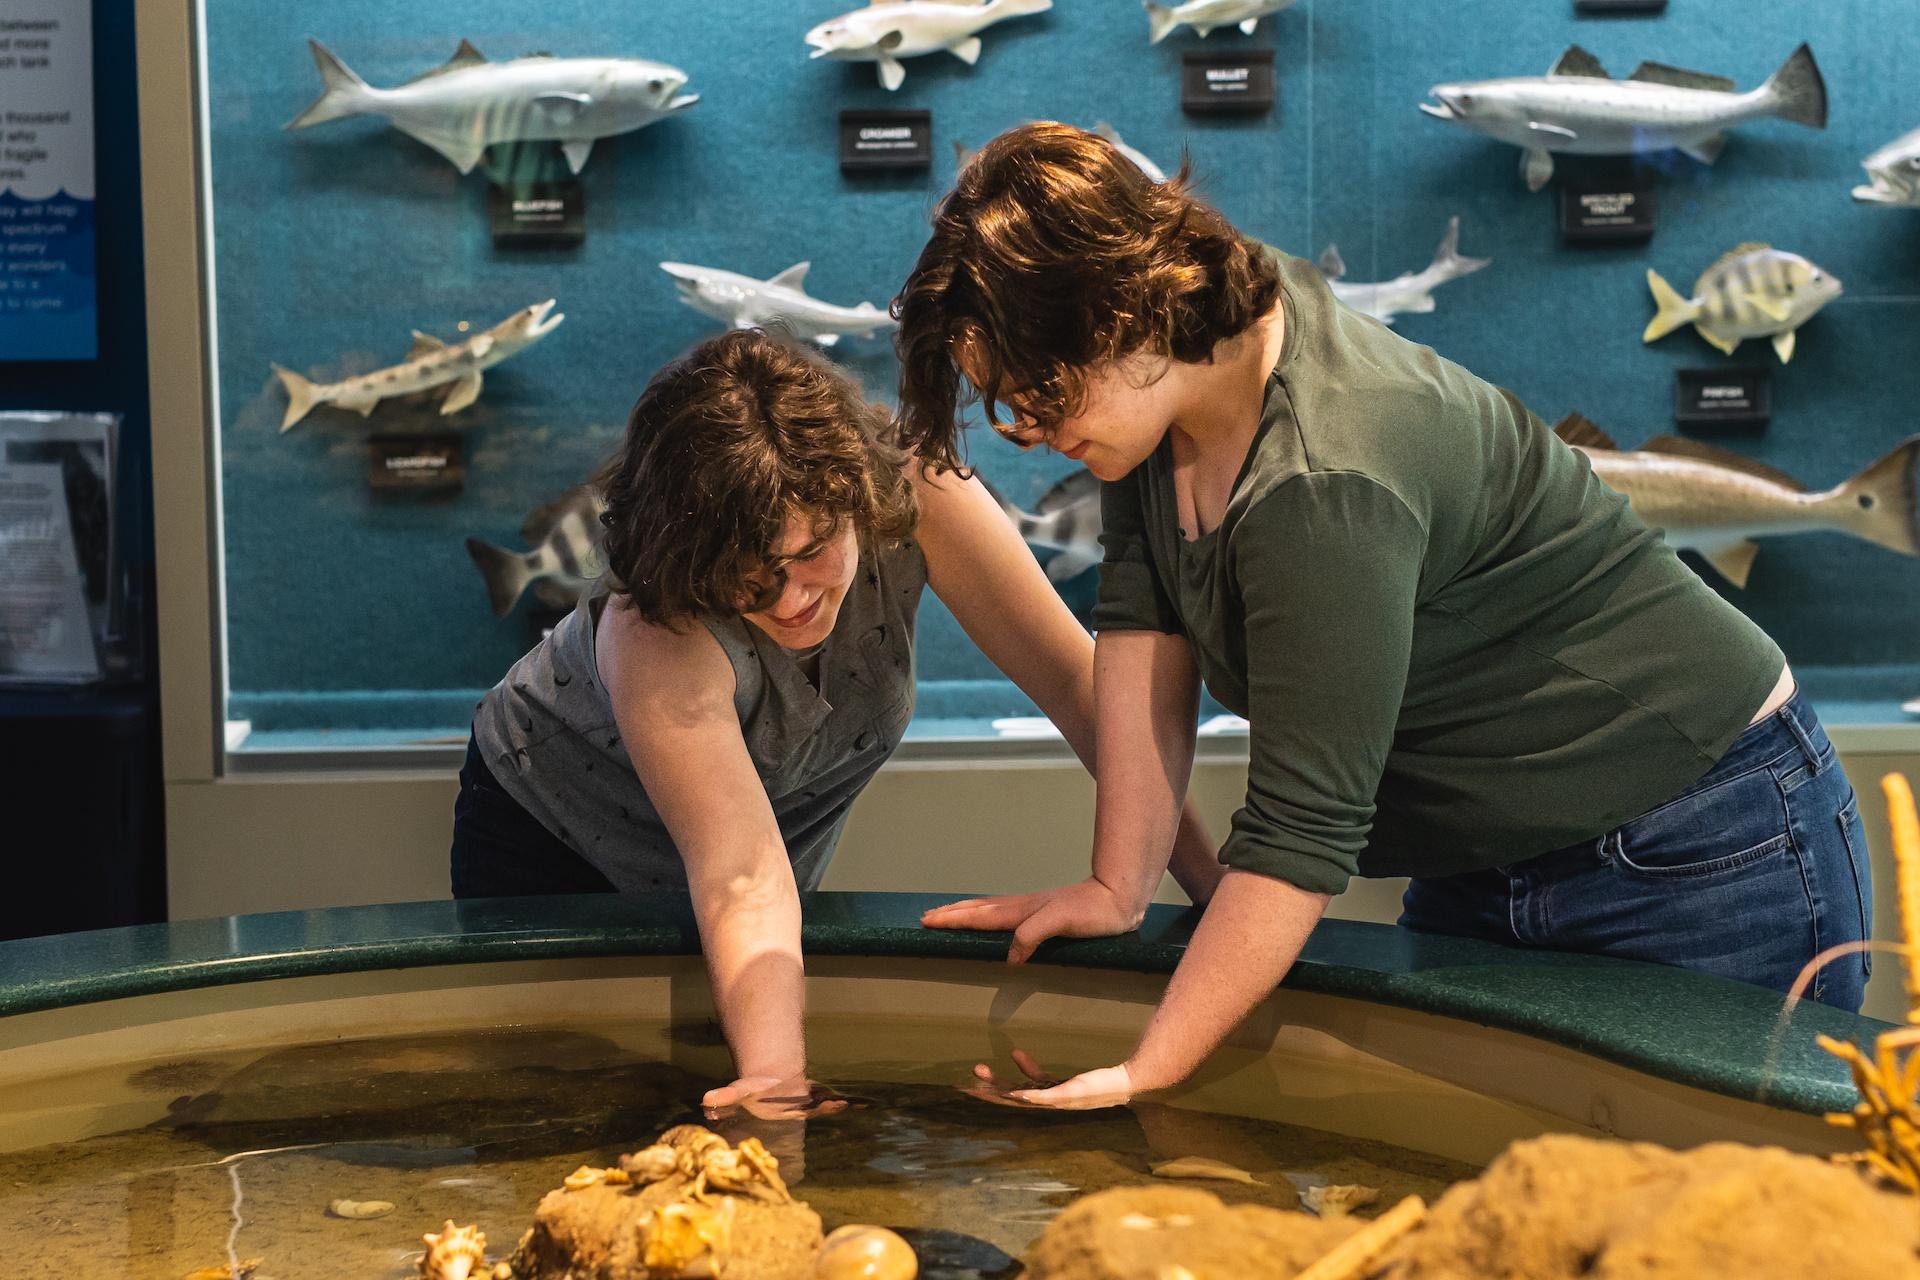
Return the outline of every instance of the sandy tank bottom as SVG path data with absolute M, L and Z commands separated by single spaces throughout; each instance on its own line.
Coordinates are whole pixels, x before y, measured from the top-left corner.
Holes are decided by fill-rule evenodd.
M 139 1063 L 10 1092 L 0 1109 L 0 1247 L 12 1280 L 100 1275 L 179 1280 L 198 1269 L 260 1258 L 257 1280 L 337 1280 L 411 1275 L 423 1233 L 447 1219 L 480 1224 L 498 1250 L 512 1247 L 542 1196 L 580 1164 L 608 1165 L 678 1122 L 701 1122 L 699 1096 L 727 1078 L 727 1055 L 714 1026 L 627 1022 L 568 1028 L 338 1041 L 253 1052 Z M 1291 1125 L 1154 1104 L 1078 1114 L 1010 1110 L 961 1092 L 986 1045 L 978 1035 L 935 1041 L 879 1021 L 847 1019 L 809 1026 L 817 1074 L 855 1102 L 846 1112 L 801 1123 L 737 1116 L 706 1122 L 734 1142 L 757 1135 L 829 1228 L 853 1221 L 960 1234 L 920 1236 L 928 1276 L 998 1276 L 1066 1205 L 1090 1191 L 1165 1183 L 1150 1171 L 1171 1161 L 1214 1160 L 1252 1179 L 1192 1181 L 1229 1202 L 1296 1208 L 1320 1186 L 1365 1186 L 1381 1193 L 1366 1215 L 1412 1194 L 1430 1200 L 1477 1169 L 1407 1149 Z M 1042 1062 L 1075 1068 L 1121 1055 L 1126 1046 L 1064 1036 L 1024 1043 Z

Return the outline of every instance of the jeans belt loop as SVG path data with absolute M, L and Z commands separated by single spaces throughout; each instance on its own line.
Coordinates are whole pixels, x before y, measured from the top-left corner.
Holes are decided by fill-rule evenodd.
M 1820 762 L 1820 753 L 1794 711 L 1793 703 L 1789 702 L 1778 714 L 1802 750 L 1810 767 L 1818 769 Z

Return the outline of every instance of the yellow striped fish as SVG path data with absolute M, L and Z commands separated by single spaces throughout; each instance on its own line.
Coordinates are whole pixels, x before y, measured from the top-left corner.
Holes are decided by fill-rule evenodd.
M 1643 342 L 1652 342 L 1691 322 L 1702 338 L 1730 356 L 1744 339 L 1769 337 L 1783 364 L 1792 358 L 1797 328 L 1842 292 L 1841 282 L 1803 257 L 1759 243 L 1743 243 L 1726 253 L 1698 278 L 1691 298 L 1683 297 L 1654 270 L 1648 269 L 1647 280 L 1658 311 L 1643 333 Z

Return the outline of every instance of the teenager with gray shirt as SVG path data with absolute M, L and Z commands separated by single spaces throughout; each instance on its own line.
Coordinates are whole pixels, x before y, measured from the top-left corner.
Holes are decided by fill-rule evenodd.
M 721 1107 L 805 1075 L 799 893 L 818 886 L 855 798 L 900 742 L 914 704 L 914 625 L 923 587 L 931 585 L 984 653 L 1050 717 L 1090 769 L 1093 764 L 1093 643 L 1056 596 L 1025 545 L 978 480 L 922 468 L 895 445 L 887 417 L 826 361 L 755 330 L 714 338 L 656 374 L 634 408 L 623 448 L 604 474 L 607 576 L 479 705 L 458 799 L 451 862 L 456 897 L 603 891 L 690 893 L 716 1001 L 738 1078 L 704 1100 Z M 1188 893 L 1204 898 L 1222 873 L 1202 827 L 1189 816 L 1173 873 Z
M 961 903 L 928 913 L 930 926 L 1017 930 L 1016 961 L 1046 936 L 1120 933 L 1136 926 L 1167 861 L 1193 755 L 1198 684 L 1251 722 L 1249 788 L 1219 857 L 1227 869 L 1139 1046 L 1125 1063 L 1018 1093 L 1046 1105 L 1097 1106 L 1184 1079 L 1283 978 L 1330 900 L 1354 874 L 1412 877 L 1401 922 L 1413 928 L 1672 964 L 1783 989 L 1820 950 L 1866 935 L 1872 895 L 1853 790 L 1777 646 L 1698 577 L 1517 398 L 1337 302 L 1313 267 L 1241 234 L 1178 179 L 1156 184 L 1095 136 L 1044 122 L 1003 133 L 962 170 L 899 300 L 903 436 L 926 459 L 951 458 L 964 379 L 1005 437 L 1079 459 L 1103 482 L 1104 559 L 1096 621 L 1098 808 L 1090 878 L 1057 891 Z M 1868 970 L 1858 955 L 1823 968 L 1812 994 L 1857 1010 Z

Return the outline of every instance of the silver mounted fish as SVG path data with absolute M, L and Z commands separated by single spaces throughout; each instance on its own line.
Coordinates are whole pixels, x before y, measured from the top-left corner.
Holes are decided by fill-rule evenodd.
M 1530 190 L 1539 190 L 1553 176 L 1552 154 L 1626 155 L 1676 149 L 1708 165 L 1721 154 L 1727 128 L 1768 115 L 1813 128 L 1826 127 L 1827 97 L 1823 80 L 1808 46 L 1803 43 L 1761 87 L 1743 93 L 1727 78 L 1645 61 L 1625 80 L 1612 80 L 1597 59 L 1579 46 L 1569 46 L 1545 77 L 1516 77 L 1435 85 L 1429 93 L 1438 103 L 1421 103 L 1419 109 L 1435 118 L 1466 127 L 1523 149 L 1521 171 Z
M 1127 144 L 1113 126 L 1103 120 L 1095 124 L 1090 131 L 1109 143 L 1153 182 L 1162 183 L 1168 181 L 1168 175 L 1145 154 Z M 977 154 L 977 150 L 956 141 L 953 146 L 957 169 L 964 169 Z
M 804 285 L 810 262 L 799 262 L 765 281 L 725 270 L 675 262 L 661 262 L 660 267 L 675 279 L 679 301 L 734 328 L 779 328 L 799 338 L 832 347 L 844 335 L 868 336 L 897 327 L 889 313 L 866 301 L 850 307 L 823 302 L 806 293 Z
M 492 144 L 529 141 L 558 141 L 573 173 L 581 171 L 596 140 L 638 129 L 692 106 L 700 96 L 681 92 L 688 80 L 685 72 L 661 62 L 628 58 L 557 58 L 547 54 L 491 63 L 464 39 L 450 61 L 394 89 L 370 87 L 316 39 L 311 49 L 325 87 L 319 99 L 285 127 L 297 130 L 350 116 L 375 115 L 446 156 L 464 175 L 472 170 Z
M 1569 414 L 1555 428 L 1557 435 L 1586 455 L 1599 479 L 1627 499 L 1635 514 L 1648 525 L 1663 530 L 1669 546 L 1696 551 L 1735 587 L 1745 587 L 1758 547 L 1754 538 L 1817 531 L 1841 532 L 1907 555 L 1920 555 L 1920 435 L 1912 436 L 1848 481 L 1828 490 L 1810 491 L 1790 475 L 1725 449 L 1673 436 L 1659 436 L 1635 450 L 1621 450 L 1610 437 L 1581 415 Z
M 1912 715 L 1920 716 L 1920 698 L 1914 698 L 1903 703 L 1901 708 L 1903 712 Z
M 1150 44 L 1158 44 L 1180 25 L 1188 26 L 1203 39 L 1218 27 L 1237 26 L 1243 34 L 1254 34 L 1260 18 L 1279 12 L 1293 4 L 1296 0 L 1193 0 L 1171 5 L 1143 0 L 1149 19 Z
M 1658 310 L 1643 332 L 1643 342 L 1650 343 L 1691 322 L 1702 338 L 1731 356 L 1743 339 L 1769 337 L 1783 364 L 1792 358 L 1798 328 L 1842 292 L 1841 282 L 1803 257 L 1752 241 L 1735 247 L 1710 266 L 1695 283 L 1692 297 L 1684 298 L 1654 270 L 1648 269 L 1647 280 Z
M 1104 555 L 1098 541 L 1102 529 L 1099 481 L 1084 468 L 1068 474 L 1041 496 L 1032 514 L 1022 510 L 983 479 L 982 483 L 1029 544 L 1055 553 L 1046 564 L 1046 574 L 1055 584 L 1067 581 L 1099 563 Z
M 1346 267 L 1334 245 L 1329 244 L 1317 263 L 1332 292 L 1343 304 L 1390 325 L 1400 313 L 1430 313 L 1437 307 L 1432 291 L 1445 284 L 1488 266 L 1492 259 L 1464 257 L 1458 253 L 1459 217 L 1453 216 L 1430 264 L 1420 272 L 1409 272 L 1380 283 L 1360 283 L 1344 281 Z
M 814 59 L 875 62 L 880 84 L 889 91 L 898 90 L 906 75 L 899 59 L 945 51 L 972 66 L 983 48 L 978 32 L 1005 19 L 1040 13 L 1052 8 L 1053 0 L 982 0 L 978 3 L 961 3 L 950 0 L 876 0 L 863 9 L 856 9 L 815 26 L 804 37 Z
M 523 350 L 556 328 L 565 319 L 564 314 L 551 314 L 556 302 L 551 299 L 520 309 L 498 325 L 453 345 L 415 329 L 407 361 L 333 383 L 317 383 L 276 363 L 272 369 L 287 391 L 288 403 L 280 429 L 283 434 L 320 404 L 330 404 L 369 416 L 383 399 L 449 386 L 438 412 L 446 416 L 472 405 L 482 390 L 482 372 Z
M 506 617 L 530 584 L 542 601 L 556 607 L 569 607 L 604 571 L 603 547 L 605 530 L 599 518 L 606 508 L 602 494 L 590 485 L 581 485 L 528 515 L 520 534 L 533 549 L 519 553 L 473 538 L 466 539 L 466 550 L 485 580 L 494 614 Z
M 1920 208 L 1920 129 L 1915 129 L 1868 155 L 1861 163 L 1871 179 L 1869 184 L 1854 187 L 1851 192 L 1856 201 Z

